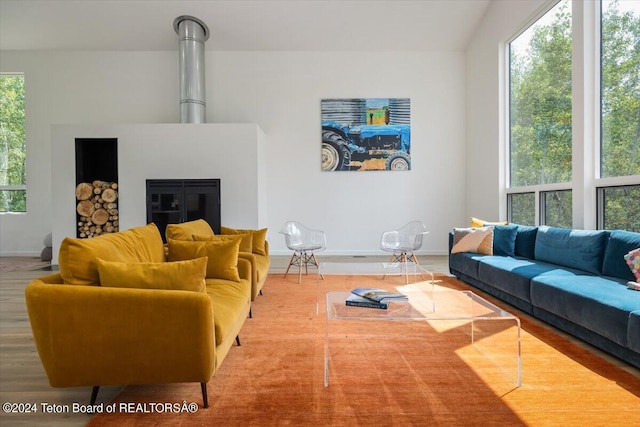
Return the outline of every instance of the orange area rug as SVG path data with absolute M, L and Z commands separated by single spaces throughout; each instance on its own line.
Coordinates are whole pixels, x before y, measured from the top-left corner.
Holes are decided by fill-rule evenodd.
M 247 320 L 240 336 L 242 346 L 233 347 L 220 368 L 208 384 L 209 408 L 203 410 L 199 384 L 170 384 L 126 387 L 114 401 L 105 404 L 116 405 L 115 413 L 94 415 L 87 426 L 202 425 L 231 426 L 524 426 L 640 426 L 640 378 L 600 357 L 536 321 L 521 314 L 522 387 L 516 387 L 512 380 L 469 345 L 468 329 L 463 322 L 442 321 L 417 324 L 409 322 L 370 323 L 356 335 L 354 325 L 343 321 L 331 325 L 329 387 L 324 386 L 325 321 L 323 296 L 329 291 L 347 291 L 360 286 L 380 287 L 391 290 L 403 285 L 399 277 L 327 276 L 322 281 L 309 274 L 299 285 L 295 276 L 271 275 L 252 307 L 253 317 Z M 436 289 L 472 289 L 447 275 L 436 275 Z M 200 408 L 193 412 L 174 412 L 174 406 L 196 402 Z M 501 339 L 497 330 L 495 343 L 514 344 L 508 337 Z M 497 302 L 505 310 L 515 312 L 508 305 Z

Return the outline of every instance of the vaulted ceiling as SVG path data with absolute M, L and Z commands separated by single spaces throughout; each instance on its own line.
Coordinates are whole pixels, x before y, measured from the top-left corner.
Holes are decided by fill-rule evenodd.
M 195 16 L 207 24 L 212 33 L 205 49 L 220 51 L 464 51 L 492 0 L 234 0 L 230 1 L 210 0 L 0 0 L 0 50 L 99 50 L 132 51 L 168 51 L 177 49 L 177 36 L 173 29 L 173 20 L 180 15 Z

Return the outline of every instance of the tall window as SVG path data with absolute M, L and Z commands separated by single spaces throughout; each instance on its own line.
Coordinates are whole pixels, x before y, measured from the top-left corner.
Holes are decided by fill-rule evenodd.
M 26 176 L 25 123 L 24 76 L 15 74 L 0 74 L 0 212 L 26 212 Z
M 600 148 L 600 178 L 614 178 L 612 185 L 604 185 L 598 188 L 598 224 L 600 228 L 621 228 L 640 232 L 640 143 L 640 1 L 603 0 L 601 4 L 601 133 Z
M 510 135 L 509 148 L 510 174 L 508 194 L 509 219 L 514 222 L 525 218 L 529 223 L 538 213 L 539 223 L 557 226 L 571 226 L 572 220 L 571 195 L 570 184 L 572 177 L 572 66 L 571 4 L 569 0 L 562 0 L 509 44 L 510 66 L 510 88 L 509 113 Z M 517 210 L 534 208 L 534 212 Z M 530 197 L 533 193 L 533 204 Z

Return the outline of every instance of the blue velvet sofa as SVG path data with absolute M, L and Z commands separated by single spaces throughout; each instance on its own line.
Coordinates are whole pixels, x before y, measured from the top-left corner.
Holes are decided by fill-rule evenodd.
M 544 226 L 536 227 L 518 225 L 494 226 L 493 245 L 493 255 L 465 252 L 452 254 L 454 232 L 449 235 L 449 271 L 456 277 L 518 308 L 635 366 L 640 368 L 640 291 L 627 289 L 627 282 L 635 280 L 623 257 L 630 251 L 640 246 L 640 234 L 621 230 L 571 230 Z

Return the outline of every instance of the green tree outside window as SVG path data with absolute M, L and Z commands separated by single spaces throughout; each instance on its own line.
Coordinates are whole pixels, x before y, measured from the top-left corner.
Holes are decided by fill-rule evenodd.
M 571 118 L 572 114 L 571 49 L 571 4 L 569 0 L 561 0 L 540 19 L 510 43 L 510 148 L 510 187 L 544 186 L 549 184 L 570 183 L 572 179 L 572 147 Z M 601 106 L 600 175 L 593 178 L 632 177 L 640 175 L 640 2 L 621 0 L 602 0 L 601 7 L 601 96 L 598 101 Z M 640 231 L 640 220 L 635 212 L 640 203 L 636 185 L 627 186 L 605 190 L 606 196 L 598 207 L 602 227 Z M 541 221 L 563 226 L 571 226 L 570 192 L 545 191 L 543 187 L 541 194 Z M 510 217 L 530 219 L 535 215 L 514 209 L 535 209 L 533 203 L 513 203 L 518 197 L 510 193 Z
M 602 37 L 601 62 L 601 177 L 611 177 L 640 175 L 640 6 L 636 4 L 635 10 L 629 7 L 632 2 L 603 1 L 601 31 Z
M 24 76 L 13 74 L 2 74 L 0 78 L 0 212 L 26 212 L 26 161 L 25 138 L 25 107 Z
M 543 17 L 510 44 L 510 63 L 511 67 L 510 94 L 510 143 L 511 187 L 571 182 L 572 140 L 572 96 L 571 61 L 572 45 L 570 1 L 562 0 Z
M 601 21 L 601 171 L 601 178 L 640 175 L 640 2 L 632 2 L 615 0 L 602 2 Z M 602 203 L 600 205 L 603 229 L 623 229 L 640 232 L 640 185 L 628 185 L 599 189 Z

